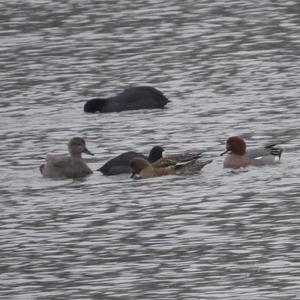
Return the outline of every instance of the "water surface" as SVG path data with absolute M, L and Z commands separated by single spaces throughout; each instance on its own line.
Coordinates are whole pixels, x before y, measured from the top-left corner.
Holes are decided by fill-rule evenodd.
M 195 1 L 79 1 L 27 0 L 2 2 L 0 28 L 1 99 L 0 104 L 1 165 L 0 278 L 0 299 L 6 299 L 252 299 L 299 299 L 300 282 L 299 243 L 300 148 L 299 143 L 300 6 L 297 1 Z M 189 176 L 170 176 L 139 181 L 132 180 L 126 176 L 106 177 L 97 172 L 83 180 L 54 180 L 41 178 L 38 169 L 47 153 L 64 153 L 70 136 L 85 136 L 89 149 L 96 154 L 94 159 L 87 158 L 88 165 L 95 170 L 112 157 L 130 149 L 147 153 L 153 145 L 162 145 L 169 154 L 191 149 L 206 150 L 205 157 L 215 160 L 200 173 Z M 83 114 L 83 104 L 89 98 L 111 96 L 131 85 L 151 85 L 162 91 L 172 102 L 163 110 L 134 111 L 106 114 Z M 251 168 L 237 174 L 222 168 L 222 158 L 217 155 L 223 151 L 226 137 L 238 134 L 246 138 L 250 147 L 275 140 L 285 140 L 282 162 L 274 166 Z

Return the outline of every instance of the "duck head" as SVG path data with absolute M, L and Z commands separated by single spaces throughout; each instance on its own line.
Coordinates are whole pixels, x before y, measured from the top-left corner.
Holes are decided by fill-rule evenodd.
M 151 164 L 149 162 L 142 158 L 136 157 L 131 160 L 129 164 L 132 170 L 132 173 L 131 178 L 136 178 L 138 174 L 139 175 L 141 171 L 148 167 L 151 167 Z
M 69 141 L 68 148 L 71 155 L 76 156 L 81 156 L 82 153 L 85 153 L 89 155 L 93 155 L 86 147 L 85 141 L 83 138 L 79 137 L 74 137 Z
M 162 159 L 162 154 L 164 151 L 164 149 L 160 146 L 154 146 L 151 150 L 148 157 L 148 160 L 152 163 L 160 159 L 161 157 Z
M 226 142 L 226 151 L 225 151 L 219 155 L 223 155 L 228 152 L 232 152 L 233 154 L 240 155 L 244 155 L 246 152 L 246 144 L 244 140 L 244 139 L 239 136 L 232 136 L 228 138 Z

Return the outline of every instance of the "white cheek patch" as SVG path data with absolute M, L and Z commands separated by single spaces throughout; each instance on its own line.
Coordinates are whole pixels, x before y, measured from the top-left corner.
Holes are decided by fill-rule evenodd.
M 258 160 L 263 158 L 261 155 L 260 157 L 256 157 L 253 159 Z

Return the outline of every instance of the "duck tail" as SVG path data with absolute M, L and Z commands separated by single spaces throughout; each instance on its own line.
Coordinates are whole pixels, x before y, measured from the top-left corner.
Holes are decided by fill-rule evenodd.
M 274 156 L 278 156 L 279 160 L 281 159 L 281 154 L 282 156 L 283 149 L 279 147 L 274 147 L 273 145 L 270 149 L 270 154 Z
M 281 157 L 283 150 L 284 149 L 276 145 L 281 144 L 288 142 L 288 140 L 281 140 L 279 141 L 278 141 L 265 145 L 265 149 L 266 149 L 270 152 L 268 153 L 274 156 L 279 158 L 278 159 L 279 161 L 281 158 Z

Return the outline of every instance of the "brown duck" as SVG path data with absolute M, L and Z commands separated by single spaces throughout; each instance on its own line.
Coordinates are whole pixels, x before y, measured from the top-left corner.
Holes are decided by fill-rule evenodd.
M 92 172 L 91 170 L 82 159 L 82 153 L 93 155 L 86 147 L 84 139 L 79 137 L 74 137 L 69 141 L 68 146 L 70 156 L 66 155 L 47 155 L 46 160 L 46 164 L 40 165 L 40 170 L 41 174 L 45 177 L 56 178 L 66 177 L 67 178 L 77 178 L 84 177 L 91 174 Z
M 142 158 L 133 158 L 130 162 L 130 166 L 132 170 L 132 173 L 131 177 L 136 179 L 156 177 L 160 176 L 176 174 L 185 174 L 192 173 L 196 172 L 200 170 L 207 164 L 213 160 L 205 161 L 201 162 L 196 159 L 186 162 L 173 165 L 170 165 L 166 167 L 156 167 L 152 165 L 146 160 Z

